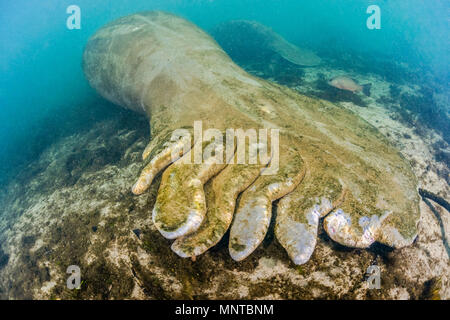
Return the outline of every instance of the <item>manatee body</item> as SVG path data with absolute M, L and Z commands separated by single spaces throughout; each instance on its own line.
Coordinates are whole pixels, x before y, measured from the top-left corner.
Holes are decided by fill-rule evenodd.
M 218 25 L 212 32 L 213 36 L 226 52 L 230 55 L 232 59 L 238 62 L 254 61 L 258 59 L 267 59 L 274 54 L 294 64 L 302 66 L 315 66 L 321 63 L 321 59 L 313 52 L 304 48 L 300 48 L 289 42 L 270 28 L 254 21 L 240 20 L 234 20 Z

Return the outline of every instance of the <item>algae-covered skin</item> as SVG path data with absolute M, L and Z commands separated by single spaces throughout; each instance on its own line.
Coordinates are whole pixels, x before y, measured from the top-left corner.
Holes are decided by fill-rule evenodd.
M 249 75 L 234 63 L 210 36 L 185 19 L 162 12 L 144 12 L 119 19 L 98 30 L 89 40 L 84 53 L 84 71 L 91 85 L 108 100 L 127 108 L 146 114 L 150 121 L 151 140 L 142 157 L 150 160 L 133 188 L 135 195 L 145 192 L 158 172 L 164 171 L 152 216 L 156 226 L 163 236 L 174 240 L 172 248 L 181 257 L 197 256 L 217 243 L 227 230 L 234 212 L 234 222 L 231 227 L 229 248 L 232 258 L 239 261 L 251 254 L 263 240 L 269 226 L 273 201 L 280 199 L 275 228 L 276 237 L 296 264 L 306 263 L 315 247 L 319 218 L 324 217 L 324 229 L 332 239 L 345 246 L 366 248 L 376 241 L 397 248 L 411 244 L 417 235 L 417 222 L 420 216 L 415 178 L 408 164 L 395 148 L 373 127 L 351 112 L 326 101 L 305 97 L 289 89 Z M 203 122 L 203 130 L 213 128 L 223 132 L 230 128 L 279 130 L 279 171 L 269 175 L 262 174 L 268 165 L 263 161 L 253 164 L 219 164 L 213 161 L 190 164 L 182 160 L 191 157 L 192 140 L 169 141 L 172 131 L 182 128 L 191 133 L 195 120 Z M 205 195 L 204 186 L 211 179 L 214 187 Z M 173 163 L 173 153 L 183 157 Z M 199 148 L 208 149 L 207 142 Z M 240 200 L 235 211 L 238 195 Z

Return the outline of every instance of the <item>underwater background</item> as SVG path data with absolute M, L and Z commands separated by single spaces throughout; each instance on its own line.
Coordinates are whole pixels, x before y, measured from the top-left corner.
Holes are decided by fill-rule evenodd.
M 163 10 L 186 18 L 213 35 L 235 62 L 252 75 L 286 86 L 303 95 L 327 100 L 357 115 L 382 134 L 411 166 L 419 187 L 450 202 L 450 134 L 449 45 L 450 2 L 437 0 L 289 0 L 159 0 L 96 1 L 76 0 L 19 0 L 0 2 L 1 41 L 0 60 L 0 299 L 303 299 L 450 299 L 450 216 L 445 208 L 422 197 L 417 238 L 411 246 L 398 250 L 376 243 L 367 249 L 345 247 L 333 241 L 320 225 L 315 253 L 307 265 L 293 265 L 274 235 L 274 218 L 260 249 L 239 264 L 228 256 L 228 234 L 215 246 L 195 261 L 182 259 L 171 250 L 170 241 L 161 236 L 149 219 L 162 177 L 157 178 L 148 191 L 136 198 L 130 190 L 142 168 L 142 152 L 149 140 L 149 124 L 144 116 L 111 104 L 89 87 L 82 68 L 82 54 L 89 37 L 103 25 L 125 15 L 148 10 Z M 224 41 L 249 36 L 244 31 L 220 33 L 222 25 L 237 19 L 256 21 L 268 27 L 301 49 L 313 52 L 321 64 L 298 65 L 274 52 L 262 53 L 265 44 L 250 41 L 235 52 Z M 365 286 L 366 268 L 375 264 L 383 270 L 382 290 L 370 290 Z M 371 89 L 370 95 L 343 90 L 329 84 L 339 75 Z M 66 288 L 67 264 L 75 264 L 83 270 L 83 283 L 79 291 Z M 381 11 L 381 29 L 369 30 L 366 24 L 371 14 L 366 12 L 369 5 L 378 5 Z M 71 14 L 66 10 L 73 4 L 81 9 L 81 29 L 69 30 L 66 24 Z
M 450 8 L 450 2 L 437 0 L 430 1 L 412 0 L 382 1 L 357 0 L 351 1 L 321 0 L 272 1 L 262 0 L 241 1 L 237 0 L 200 0 L 186 1 L 164 0 L 135 1 L 37 0 L 19 0 L 15 1 L 2 1 L 0 5 L 0 19 L 3 31 L 0 35 L 0 102 L 0 182 L 4 182 L 29 160 L 37 157 L 47 146 L 60 137 L 89 127 L 92 123 L 109 116 L 112 108 L 90 88 L 82 73 L 81 62 L 84 45 L 96 29 L 115 18 L 143 10 L 165 10 L 183 16 L 208 31 L 221 22 L 234 19 L 256 20 L 272 28 L 296 45 L 314 50 L 320 56 L 342 67 L 359 68 L 360 74 L 375 72 L 394 82 L 406 81 L 420 83 L 428 95 L 412 111 L 422 115 L 424 122 L 436 127 L 448 142 L 449 61 L 450 45 L 448 39 Z M 66 26 L 66 8 L 73 4 L 81 7 L 81 29 L 69 30 Z M 381 10 L 381 30 L 369 30 L 366 26 L 367 6 L 377 4 Z M 439 94 L 441 104 L 432 99 L 434 94 Z

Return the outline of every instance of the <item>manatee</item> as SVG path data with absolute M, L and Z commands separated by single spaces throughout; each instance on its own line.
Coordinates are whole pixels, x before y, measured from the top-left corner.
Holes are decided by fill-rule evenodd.
M 301 66 L 315 66 L 321 64 L 321 59 L 313 52 L 304 48 L 300 48 L 289 42 L 270 28 L 254 21 L 240 20 L 233 20 L 219 25 L 212 31 L 212 35 L 223 49 L 230 55 L 232 59 L 238 62 L 253 61 L 258 58 L 266 58 L 271 55 L 275 54 L 292 63 Z
M 131 191 L 137 195 L 146 192 L 157 174 L 163 172 L 153 211 L 149 215 L 162 236 L 174 240 L 171 247 L 180 257 L 196 257 L 216 245 L 229 229 L 229 253 L 234 260 L 241 262 L 260 246 L 271 224 L 274 201 L 279 200 L 274 227 L 275 236 L 295 264 L 307 263 L 314 250 L 321 218 L 325 231 L 332 240 L 349 247 L 366 248 L 377 242 L 399 249 L 411 244 L 417 235 L 417 224 L 420 214 L 416 179 L 408 163 L 380 132 L 352 112 L 329 102 L 304 96 L 288 88 L 250 75 L 236 65 L 219 45 L 205 32 L 187 20 L 169 13 L 154 11 L 135 14 L 118 19 L 102 27 L 88 40 L 83 55 L 83 70 L 90 84 L 105 98 L 123 107 L 145 114 L 149 118 L 151 141 L 143 152 L 144 167 Z M 198 122 L 204 130 L 199 135 Z M 245 161 L 239 161 L 243 150 Z

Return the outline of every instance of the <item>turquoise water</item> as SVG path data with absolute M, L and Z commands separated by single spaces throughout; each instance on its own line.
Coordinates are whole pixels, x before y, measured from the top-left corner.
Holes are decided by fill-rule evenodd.
M 431 1 L 411 0 L 384 1 L 348 0 L 307 0 L 285 1 L 255 0 L 251 1 L 217 0 L 176 1 L 172 0 L 142 1 L 30 0 L 7 1 L 2 1 L 0 5 L 0 20 L 2 25 L 0 59 L 1 80 L 0 93 L 0 181 L 27 161 L 37 156 L 50 143 L 62 135 L 69 134 L 102 118 L 109 109 L 106 103 L 88 85 L 82 73 L 81 62 L 83 47 L 92 33 L 105 23 L 121 16 L 144 10 L 165 10 L 184 16 L 206 30 L 210 30 L 219 23 L 234 19 L 256 20 L 272 28 L 294 44 L 312 49 L 325 58 L 333 59 L 338 65 L 343 53 L 359 56 L 369 72 L 385 73 L 392 76 L 390 64 L 379 65 L 380 60 L 406 64 L 414 73 L 413 79 L 403 79 L 423 83 L 429 81 L 429 86 L 437 92 L 448 91 L 449 77 L 449 30 L 450 2 L 435 0 Z M 74 4 L 81 8 L 81 29 L 69 30 L 66 26 L 66 7 Z M 377 4 L 381 10 L 381 29 L 369 30 L 366 25 L 368 5 Z M 346 60 L 340 67 L 350 64 Z

